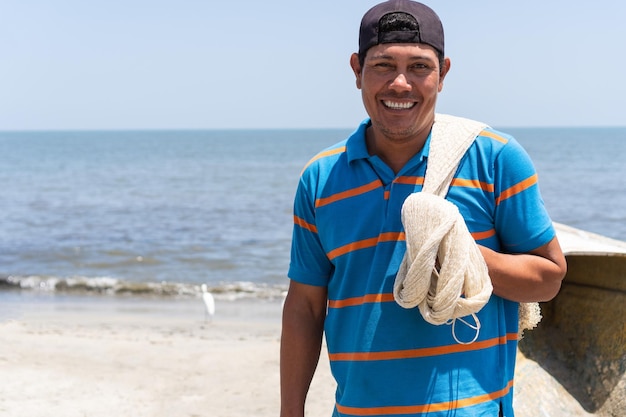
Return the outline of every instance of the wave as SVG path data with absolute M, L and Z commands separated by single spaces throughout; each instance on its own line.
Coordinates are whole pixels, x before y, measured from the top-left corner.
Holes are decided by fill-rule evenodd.
M 79 295 L 95 294 L 99 295 L 118 296 L 176 297 L 178 298 L 197 297 L 202 294 L 201 283 L 153 282 L 132 282 L 110 277 L 64 277 L 42 276 L 13 276 L 0 276 L 0 291 L 27 291 Z M 218 299 L 227 300 L 234 300 L 242 298 L 275 299 L 284 297 L 287 287 L 283 285 L 277 285 L 261 284 L 243 281 L 212 284 L 207 283 L 208 290 Z

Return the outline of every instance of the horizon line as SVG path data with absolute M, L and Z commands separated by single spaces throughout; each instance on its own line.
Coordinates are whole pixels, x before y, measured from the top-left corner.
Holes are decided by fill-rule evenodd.
M 355 130 L 357 126 L 347 127 L 308 127 L 303 127 L 136 127 L 126 128 L 122 127 L 100 128 L 42 128 L 4 129 L 0 128 L 0 133 L 42 133 L 91 132 L 163 132 L 186 131 L 190 132 L 199 131 L 292 131 L 315 130 Z M 626 125 L 511 125 L 507 126 L 492 126 L 495 130 L 518 129 L 625 129 Z

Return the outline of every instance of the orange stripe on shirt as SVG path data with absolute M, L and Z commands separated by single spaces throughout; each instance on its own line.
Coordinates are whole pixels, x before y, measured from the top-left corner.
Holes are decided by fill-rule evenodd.
M 350 252 L 375 246 L 381 242 L 397 241 L 404 240 L 405 236 L 404 232 L 387 232 L 381 234 L 377 237 L 362 240 L 353 242 L 349 244 L 339 247 L 327 253 L 328 258 L 331 260 L 339 256 L 344 255 Z
M 333 203 L 340 200 L 345 199 L 366 193 L 382 186 L 382 182 L 378 179 L 368 184 L 352 189 L 332 195 L 328 197 L 322 198 L 317 199 L 315 204 L 316 208 Z
M 402 184 L 417 185 L 423 185 L 424 181 L 424 177 L 412 176 L 400 176 L 394 180 L 394 183 Z
M 451 183 L 451 187 L 452 186 L 481 189 L 487 192 L 494 192 L 494 185 L 476 180 L 464 179 L 458 178 L 454 178 Z
M 409 406 L 393 406 L 365 408 L 349 407 L 336 404 L 337 409 L 340 413 L 349 415 L 358 416 L 391 415 L 404 415 L 446 411 L 468 407 L 492 401 L 503 397 L 507 395 L 515 384 L 512 379 L 503 389 L 497 391 L 463 399 L 457 399 L 453 401 Z
M 301 218 L 294 215 L 294 223 L 299 226 L 314 233 L 317 233 L 317 229 L 315 225 L 307 222 Z
M 383 294 L 368 294 L 363 296 L 350 298 L 341 300 L 329 300 L 328 307 L 331 308 L 342 308 L 347 307 L 356 306 L 368 303 L 374 303 L 391 302 L 395 301 L 393 293 L 387 293 Z
M 496 235 L 495 229 L 491 229 L 486 231 L 478 232 L 471 233 L 471 235 L 475 241 L 486 239 Z
M 487 131 L 483 131 L 478 135 L 481 136 L 488 137 L 505 144 L 508 143 L 509 140 L 493 132 Z
M 334 155 L 345 152 L 346 151 L 346 147 L 345 146 L 337 148 L 328 150 L 320 153 L 313 157 L 304 167 L 302 171 L 303 171 L 314 162 L 320 159 L 325 157 Z
M 384 360 L 411 359 L 425 357 L 446 355 L 449 354 L 473 351 L 485 349 L 505 344 L 511 340 L 511 333 L 505 336 L 479 341 L 466 345 L 462 344 L 458 344 L 425 348 L 392 351 L 370 352 L 329 353 L 330 361 L 375 361 Z M 512 340 L 517 340 L 517 334 L 514 334 L 515 339 Z
M 538 178 L 536 173 L 534 175 L 509 188 L 509 189 L 503 191 L 500 196 L 496 200 L 496 205 L 499 205 L 503 201 L 513 196 L 518 194 L 531 187 L 537 184 L 537 180 Z

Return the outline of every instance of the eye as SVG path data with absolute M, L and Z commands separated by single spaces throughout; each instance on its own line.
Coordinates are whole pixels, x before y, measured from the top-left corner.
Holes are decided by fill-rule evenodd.
M 378 61 L 380 62 L 375 62 L 371 64 L 371 67 L 377 70 L 382 71 L 383 71 L 395 68 L 394 67 L 391 63 L 384 61 Z
M 428 76 L 433 72 L 435 71 L 435 67 L 431 65 L 423 63 L 417 63 L 415 64 L 410 66 L 410 72 L 416 75 L 417 76 L 424 77 Z

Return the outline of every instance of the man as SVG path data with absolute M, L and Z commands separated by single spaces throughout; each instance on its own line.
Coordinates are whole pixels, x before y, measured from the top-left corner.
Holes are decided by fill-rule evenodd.
M 481 324 L 476 342 L 460 345 L 464 330 L 451 331 L 451 326 L 428 324 L 416 309 L 403 309 L 393 299 L 393 285 L 406 248 L 401 217 L 401 206 L 409 194 L 421 191 L 430 149 L 431 133 L 435 118 L 435 103 L 451 64 L 445 56 L 442 24 L 436 14 L 423 4 L 405 0 L 383 2 L 366 13 L 361 23 L 358 52 L 349 59 L 369 117 L 348 139 L 317 155 L 303 171 L 294 204 L 294 229 L 290 269 L 290 288 L 284 305 L 281 350 L 281 417 L 303 416 L 306 396 L 320 355 L 322 337 L 325 332 L 332 372 L 337 382 L 335 416 L 513 416 L 512 404 L 514 365 L 517 343 L 518 302 L 546 301 L 556 296 L 567 267 L 539 193 L 534 168 L 527 155 L 512 137 L 487 128 L 480 132 L 461 161 L 446 198 L 457 206 L 487 265 L 494 291 L 487 304 L 476 314 Z

